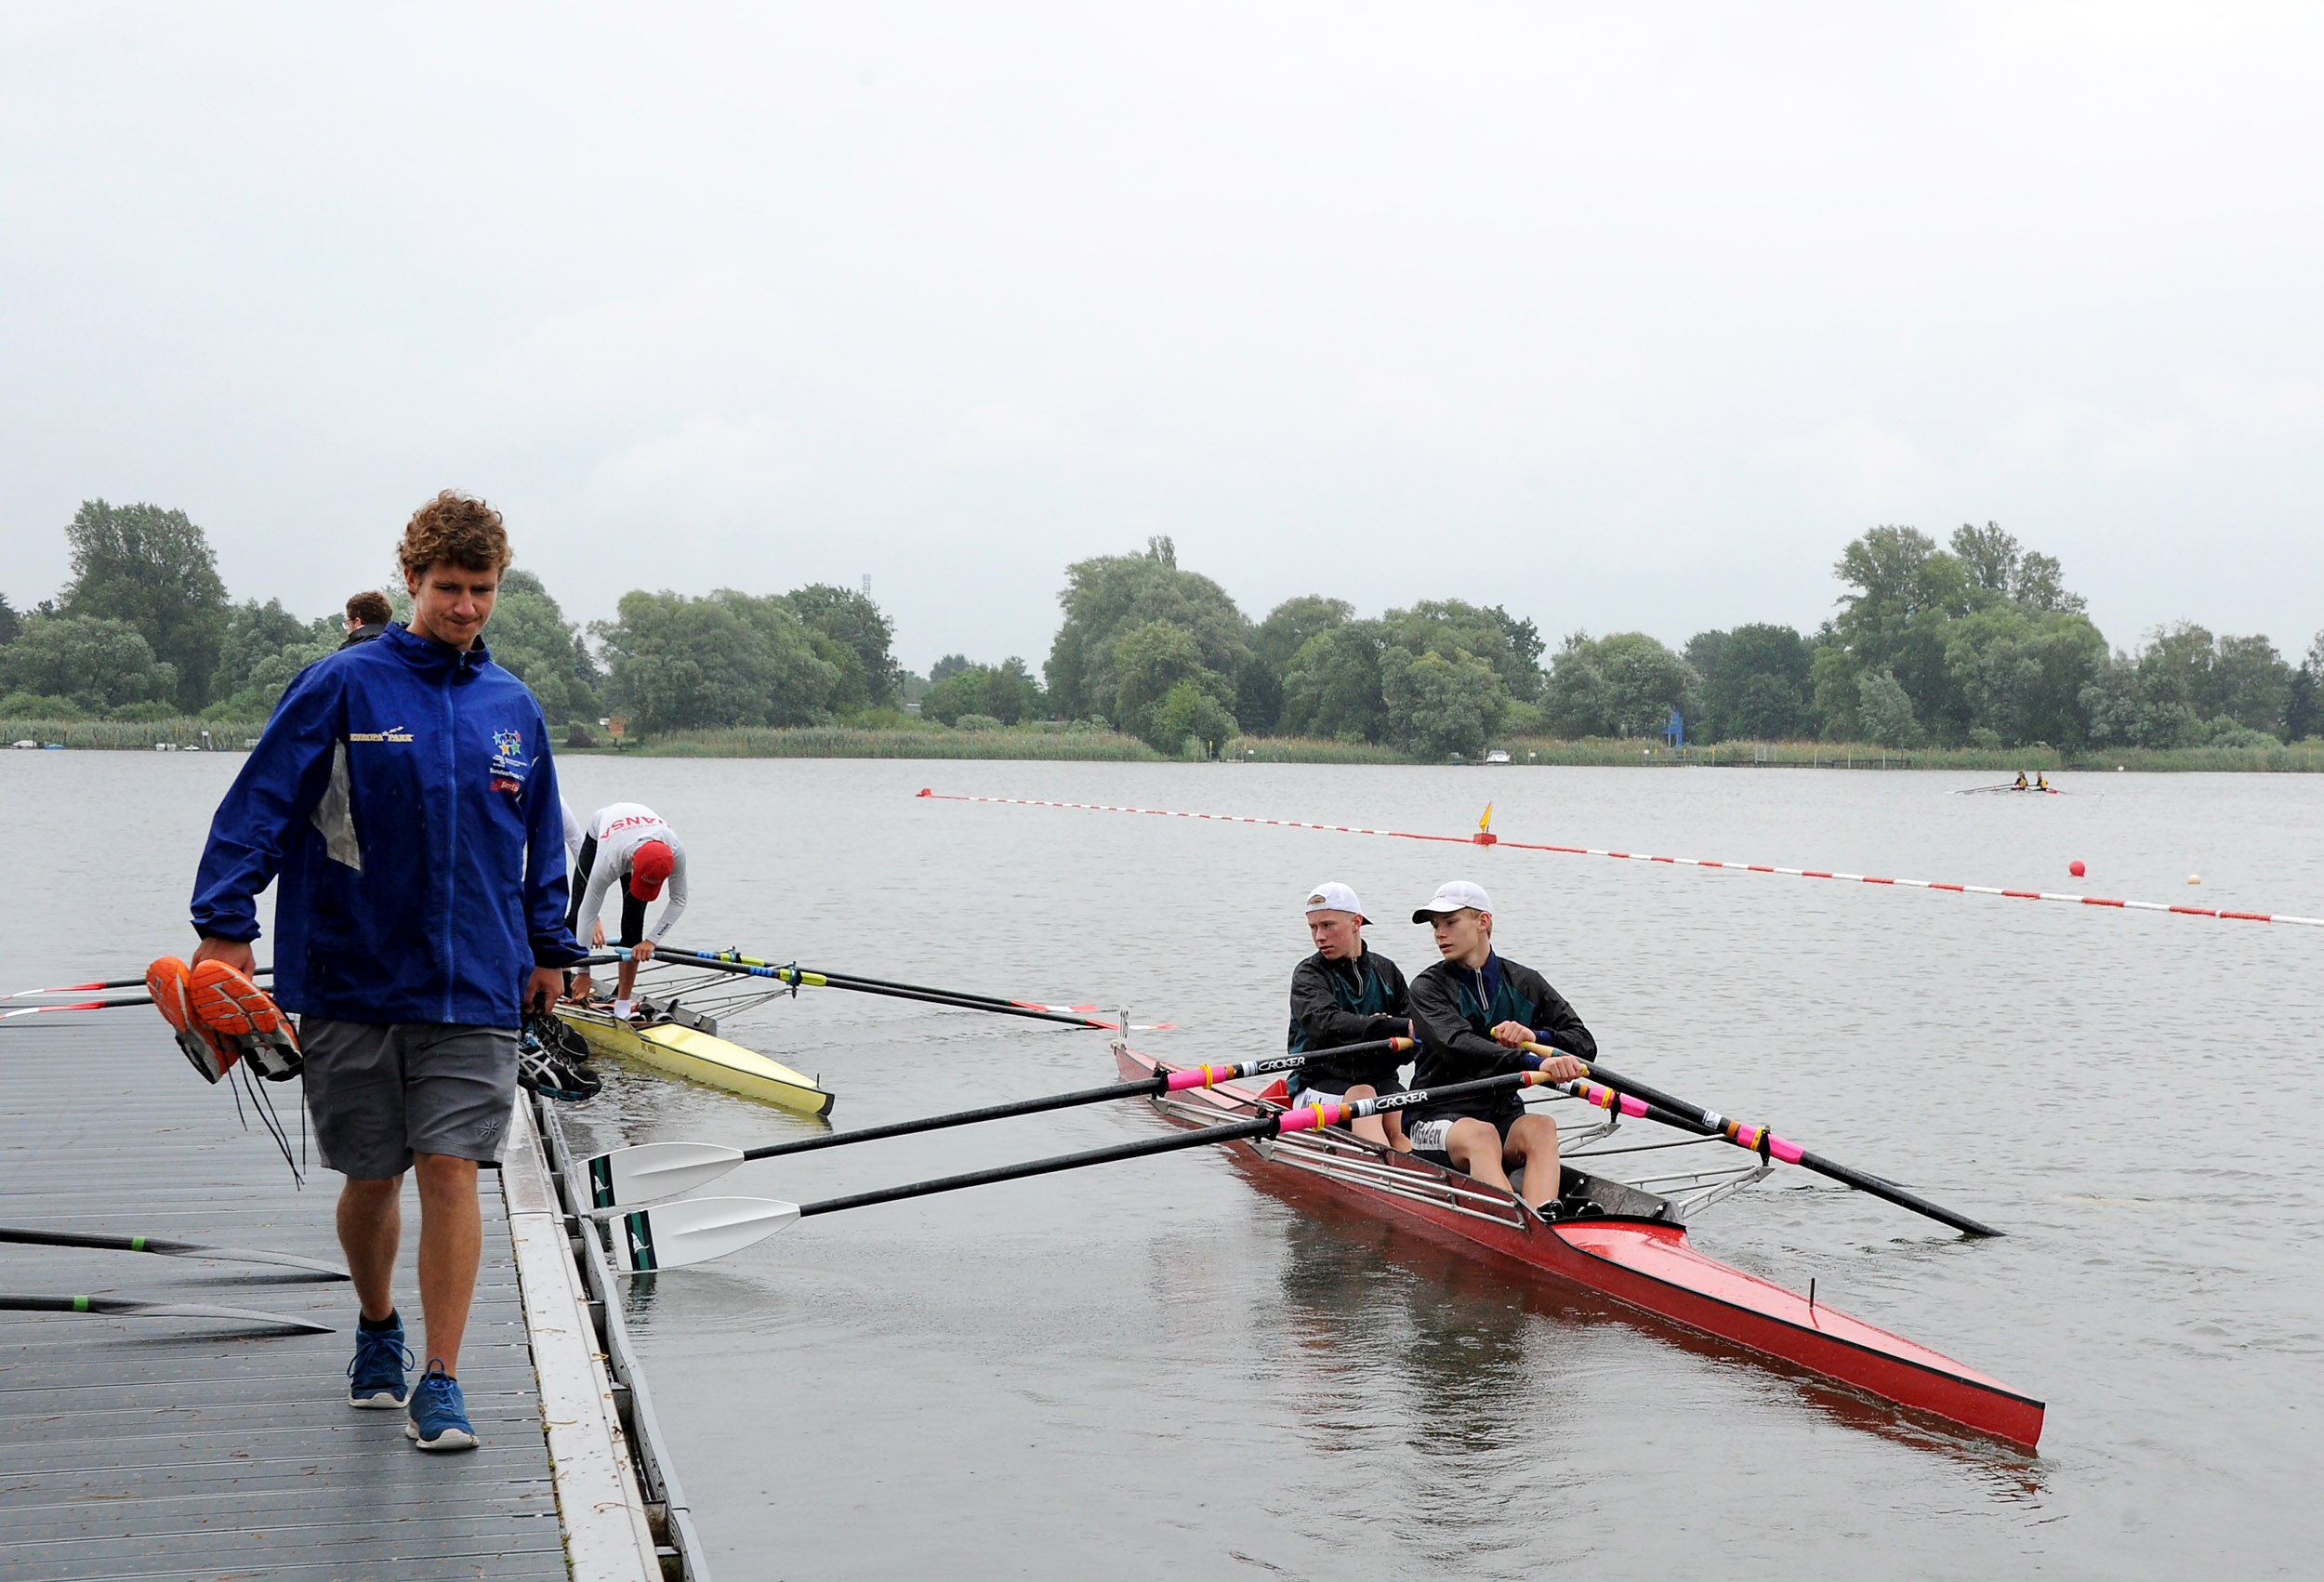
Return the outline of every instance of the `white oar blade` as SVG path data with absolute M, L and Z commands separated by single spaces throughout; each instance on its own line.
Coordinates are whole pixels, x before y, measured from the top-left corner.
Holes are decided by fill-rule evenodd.
M 773 1200 L 736 1197 L 715 1197 L 679 1201 L 634 1210 L 611 1220 L 619 1240 L 621 1263 L 627 1272 L 646 1273 L 715 1259 L 746 1247 L 796 1221 L 799 1206 Z
M 591 1208 L 602 1210 L 682 1195 L 717 1180 L 742 1162 L 741 1151 L 721 1145 L 682 1142 L 656 1142 L 619 1149 L 584 1160 L 586 1188 Z
M 315 1278 L 347 1282 L 352 1277 L 347 1269 L 329 1261 L 273 1251 L 223 1246 L 195 1246 L 180 1251 L 174 1248 L 163 1249 L 172 1256 L 234 1261 L 299 1270 Z

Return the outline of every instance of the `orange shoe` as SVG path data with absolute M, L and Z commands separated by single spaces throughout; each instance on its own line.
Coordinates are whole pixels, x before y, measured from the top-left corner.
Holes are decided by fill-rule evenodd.
M 172 1028 L 178 1046 L 205 1082 L 217 1084 L 241 1057 L 241 1048 L 203 1023 L 195 1015 L 190 972 L 185 963 L 176 956 L 165 956 L 150 964 L 144 981 L 156 1007 Z
M 304 1063 L 290 1020 L 269 995 L 244 974 L 221 961 L 208 959 L 194 966 L 189 975 L 188 999 L 196 1021 L 208 1032 L 238 1048 L 265 1077 L 283 1081 L 298 1073 Z

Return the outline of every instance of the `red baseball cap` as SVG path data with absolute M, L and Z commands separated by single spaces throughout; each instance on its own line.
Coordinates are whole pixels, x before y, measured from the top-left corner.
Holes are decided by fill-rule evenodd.
M 656 900 L 674 865 L 673 854 L 667 844 L 658 840 L 650 840 L 640 845 L 633 858 L 629 881 L 630 892 L 640 901 Z

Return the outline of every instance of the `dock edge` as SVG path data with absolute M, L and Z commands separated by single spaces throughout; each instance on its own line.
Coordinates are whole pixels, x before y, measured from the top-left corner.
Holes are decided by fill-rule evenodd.
M 501 1172 L 568 1561 L 574 1582 L 710 1582 L 702 1545 L 665 1448 L 644 1378 L 623 1324 L 618 1295 L 601 1246 L 565 1189 L 570 1154 L 552 1101 L 520 1092 L 507 1163 Z

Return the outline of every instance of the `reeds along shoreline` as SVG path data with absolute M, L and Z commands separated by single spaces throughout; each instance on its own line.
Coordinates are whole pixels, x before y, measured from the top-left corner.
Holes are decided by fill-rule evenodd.
M 2324 740 L 2261 747 L 2201 747 L 2172 749 L 1928 748 L 1899 751 L 1872 745 L 1811 742 L 1723 743 L 1677 751 L 1653 740 L 1521 738 L 1494 744 L 1509 755 L 1511 767 L 1685 767 L 2017 771 L 2265 772 L 2324 772 Z M 601 735 L 594 746 L 558 745 L 559 752 L 627 752 L 657 757 L 809 758 L 1157 762 L 1193 760 L 1194 751 L 1175 759 L 1126 734 L 1050 726 L 958 732 L 940 727 L 878 731 L 843 726 L 675 732 L 613 745 Z M 0 744 L 28 741 L 74 749 L 152 752 L 157 745 L 239 752 L 259 733 L 260 724 L 184 718 L 152 721 L 74 721 L 0 719 Z M 1301 738 L 1238 737 L 1224 745 L 1221 759 L 1239 762 L 1413 765 L 1422 761 L 1385 745 Z

